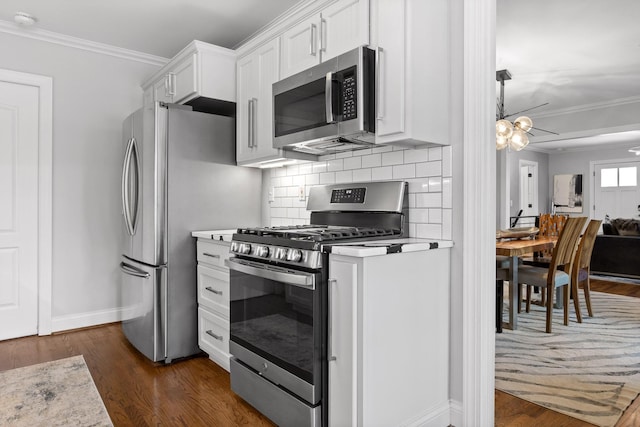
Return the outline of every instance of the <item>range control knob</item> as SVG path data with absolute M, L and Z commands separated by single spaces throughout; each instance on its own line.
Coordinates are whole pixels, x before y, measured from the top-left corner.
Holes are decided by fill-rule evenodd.
M 238 245 L 238 249 L 237 252 L 243 254 L 249 254 L 251 251 L 251 245 L 248 243 L 241 243 Z
M 302 251 L 298 249 L 289 249 L 286 257 L 287 261 L 295 262 L 299 262 L 302 258 Z
M 255 254 L 259 257 L 261 257 L 265 258 L 269 256 L 269 247 L 265 246 L 257 246 L 254 250 Z
M 238 250 L 239 244 L 236 242 L 232 242 L 231 244 L 230 251 L 234 253 L 238 252 Z
M 278 248 L 275 250 L 274 257 L 275 259 L 284 260 L 287 258 L 287 249 L 285 248 Z

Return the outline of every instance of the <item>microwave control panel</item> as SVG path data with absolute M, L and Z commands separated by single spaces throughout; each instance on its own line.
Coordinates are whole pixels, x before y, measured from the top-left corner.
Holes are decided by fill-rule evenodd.
M 342 89 L 341 93 L 342 103 L 342 120 L 349 120 L 357 118 L 357 85 L 355 67 L 342 71 L 342 79 L 341 85 Z

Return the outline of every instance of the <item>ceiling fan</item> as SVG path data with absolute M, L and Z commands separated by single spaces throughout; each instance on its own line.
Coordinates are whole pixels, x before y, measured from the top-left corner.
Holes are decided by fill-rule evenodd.
M 504 80 L 511 80 L 512 76 L 507 69 L 496 71 L 496 81 L 500 82 L 500 95 L 497 102 L 496 125 L 496 149 L 501 150 L 508 147 L 513 150 L 520 151 L 530 143 L 527 134 L 534 136 L 531 130 L 533 129 L 557 135 L 560 135 L 554 132 L 539 128 L 534 127 L 531 119 L 526 116 L 518 116 L 512 124 L 507 118 L 517 115 L 549 104 L 545 103 L 514 113 L 506 114 L 504 106 Z

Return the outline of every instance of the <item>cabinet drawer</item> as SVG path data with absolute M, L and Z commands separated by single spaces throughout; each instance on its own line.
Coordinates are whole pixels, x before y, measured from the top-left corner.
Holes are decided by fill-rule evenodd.
M 206 267 L 200 263 L 197 267 L 198 299 L 198 303 L 216 312 L 224 317 L 229 318 L 229 272 Z
M 228 371 L 229 369 L 229 322 L 201 307 L 198 310 L 199 339 L 198 340 L 199 347 L 208 354 L 210 358 Z
M 201 241 L 197 241 L 197 261 L 217 267 L 226 268 L 224 261 L 229 258 L 229 253 L 230 245 L 226 244 L 212 243 Z

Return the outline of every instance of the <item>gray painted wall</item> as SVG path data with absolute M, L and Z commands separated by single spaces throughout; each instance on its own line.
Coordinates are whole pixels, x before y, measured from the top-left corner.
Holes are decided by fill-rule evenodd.
M 120 217 L 121 124 L 127 115 L 142 105 L 141 82 L 159 68 L 152 65 L 36 40 L 0 33 L 0 68 L 53 77 L 53 196 L 52 303 L 53 329 L 71 319 L 77 319 L 80 324 L 96 315 L 116 315 L 120 305 L 119 287 Z

